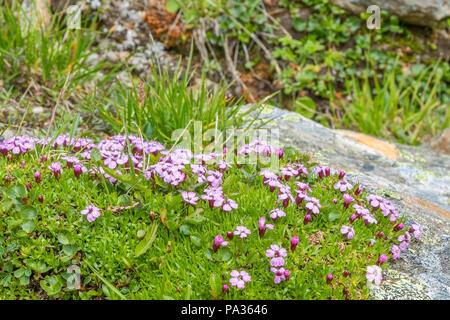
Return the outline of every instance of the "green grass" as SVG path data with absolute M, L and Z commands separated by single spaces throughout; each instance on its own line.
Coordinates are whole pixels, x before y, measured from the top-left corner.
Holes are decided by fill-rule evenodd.
M 439 95 L 438 88 L 443 76 L 443 70 L 439 68 L 441 64 L 437 63 L 420 71 L 415 77 L 418 81 L 410 82 L 408 75 L 391 72 L 385 72 L 380 82 L 376 75 L 371 79 L 366 79 L 361 82 L 354 77 L 346 80 L 346 98 L 332 101 L 336 113 L 341 113 L 336 117 L 341 119 L 340 123 L 336 121 L 337 127 L 352 128 L 368 134 L 396 140 L 408 144 L 419 144 L 425 134 L 435 135 L 450 126 L 450 113 L 448 104 L 444 102 L 448 99 L 449 92 Z M 425 86 L 421 87 L 420 82 L 425 82 Z M 336 111 L 337 106 L 341 109 Z
M 81 29 L 66 29 L 67 17 L 60 15 L 52 15 L 50 25 L 45 27 L 35 19 L 36 9 L 30 13 L 25 12 L 17 1 L 12 1 L 11 7 L 7 2 L 0 9 L 0 72 L 7 89 L 13 85 L 17 87 L 23 86 L 23 91 L 32 81 L 53 90 L 58 91 L 62 88 L 69 74 L 72 78 L 71 87 L 88 80 L 92 80 L 98 76 L 98 71 L 106 69 L 108 65 L 103 61 L 93 66 L 87 64 L 88 59 L 97 51 L 92 46 L 96 37 L 96 18 L 92 21 L 82 18 Z M 111 75 L 104 74 L 102 81 L 106 81 Z
M 437 31 L 428 29 L 414 30 L 386 12 L 382 12 L 382 28 L 378 30 L 367 30 L 365 21 L 370 14 L 353 15 L 327 1 L 315 0 L 280 1 L 276 7 L 270 7 L 261 0 L 229 1 L 188 1 L 170 0 L 167 6 L 173 12 L 179 10 L 187 27 L 205 32 L 208 51 L 217 51 L 212 57 L 220 57 L 225 38 L 236 44 L 235 60 L 241 72 L 254 71 L 254 66 L 261 63 L 270 65 L 273 76 L 268 80 L 280 87 L 283 94 L 278 96 L 280 105 L 296 111 L 327 126 L 349 128 L 410 144 L 418 144 L 424 136 L 438 134 L 449 126 L 446 111 L 450 102 L 449 87 L 449 60 L 440 61 L 430 57 L 437 46 L 428 40 Z M 345 119 L 338 117 L 330 106 L 336 99 L 336 95 L 347 96 L 356 100 L 350 105 L 344 105 Z M 284 9 L 291 19 L 291 24 L 281 24 L 281 14 L 270 14 Z M 385 94 L 402 96 L 401 102 L 395 102 Z M 376 75 L 382 84 L 383 89 L 376 87 L 373 80 Z M 391 82 L 394 77 L 397 84 L 384 88 L 384 84 Z M 310 97 L 317 103 L 305 102 L 305 96 Z M 365 108 L 363 100 L 370 100 Z M 387 105 L 381 105 L 381 100 L 385 100 Z M 211 62 L 206 60 L 206 67 Z M 417 69 L 422 69 L 417 76 Z M 392 90 L 402 91 L 397 93 Z
M 201 132 L 205 134 L 210 130 L 221 132 L 228 128 L 249 128 L 255 121 L 244 121 L 245 117 L 258 108 L 267 98 L 244 111 L 242 107 L 244 103 L 243 99 L 227 99 L 226 92 L 228 88 L 221 83 L 215 88 L 209 88 L 205 80 L 205 73 L 202 74 L 198 86 L 193 86 L 193 78 L 195 74 L 190 65 L 192 56 L 192 51 L 186 66 L 182 68 L 181 61 L 173 72 L 162 68 L 158 65 L 153 66 L 151 75 L 146 82 L 140 80 L 131 85 L 120 81 L 114 82 L 108 91 L 103 94 L 104 99 L 95 100 L 86 106 L 86 111 L 98 110 L 100 118 L 109 124 L 115 132 L 125 132 L 138 135 L 148 139 L 153 139 L 164 142 L 173 142 L 184 129 L 193 136 L 195 122 L 201 123 Z

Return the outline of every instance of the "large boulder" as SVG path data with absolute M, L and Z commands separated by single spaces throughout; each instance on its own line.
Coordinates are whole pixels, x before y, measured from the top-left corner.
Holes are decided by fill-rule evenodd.
M 450 2 L 447 0 L 332 0 L 332 3 L 342 8 L 358 14 L 365 12 L 370 5 L 378 5 L 382 11 L 386 11 L 393 15 L 397 16 L 404 21 L 411 24 L 423 26 L 432 26 L 436 24 L 444 18 L 450 17 Z
M 255 125 L 261 125 L 270 118 L 275 118 L 265 127 L 278 130 L 281 146 L 291 146 L 303 152 L 310 153 L 320 162 L 338 170 L 344 170 L 348 179 L 360 181 L 370 191 L 379 194 L 393 202 L 401 214 L 405 215 L 410 223 L 415 220 L 422 225 L 424 230 L 419 241 L 413 243 L 407 251 L 402 252 L 402 257 L 391 264 L 383 273 L 385 280 L 380 287 L 371 286 L 372 297 L 376 299 L 450 299 L 450 269 L 448 268 L 450 259 L 450 157 L 424 146 L 420 147 L 407 146 L 386 141 L 363 134 L 345 130 L 332 130 L 292 112 L 265 105 Z M 276 131 L 271 131 L 271 137 L 276 136 Z

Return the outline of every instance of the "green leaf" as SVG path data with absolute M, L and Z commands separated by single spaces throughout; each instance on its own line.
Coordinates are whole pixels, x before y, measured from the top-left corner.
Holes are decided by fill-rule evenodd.
M 335 221 L 336 220 L 340 217 L 340 215 L 334 212 L 332 212 L 329 214 L 329 218 L 331 222 Z
M 221 292 L 222 282 L 219 275 L 212 273 L 209 280 L 211 290 L 211 294 L 215 297 L 219 296 L 220 290 Z
M 45 262 L 41 261 L 34 261 L 26 264 L 33 270 L 40 273 L 44 273 L 50 270 L 51 268 L 46 265 Z
M 196 216 L 186 217 L 184 220 L 184 222 L 189 223 L 195 225 L 201 224 L 202 222 L 206 220 L 206 217 L 199 215 L 194 215 Z
M 94 162 L 99 162 L 102 158 L 100 151 L 96 148 L 93 148 L 91 151 L 90 156 L 91 160 L 96 161 Z
M 144 239 L 140 242 L 138 244 L 135 249 L 135 256 L 137 257 L 143 254 L 148 250 L 155 239 L 158 226 L 158 221 L 154 221 L 151 230 L 147 233 Z
M 21 225 L 21 228 L 27 233 L 31 233 L 35 228 L 35 223 L 32 221 L 27 221 L 25 222 Z
M 177 0 L 169 0 L 168 2 L 167 0 L 166 7 L 167 11 L 172 12 L 170 13 L 175 13 L 179 10 L 179 6 Z
M 22 207 L 20 211 L 21 211 L 21 218 L 25 220 L 33 220 L 37 215 L 37 211 L 34 207 L 27 205 L 26 205 Z
M 51 296 L 58 294 L 61 290 L 62 288 L 62 284 L 59 276 L 48 276 L 44 279 L 46 280 L 41 280 L 40 283 L 41 287 L 45 290 L 48 295 Z

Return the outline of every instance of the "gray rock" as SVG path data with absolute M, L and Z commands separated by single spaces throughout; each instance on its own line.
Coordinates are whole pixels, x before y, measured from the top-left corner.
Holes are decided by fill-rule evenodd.
M 386 11 L 393 15 L 397 16 L 402 20 L 408 23 L 423 26 L 430 26 L 434 25 L 443 19 L 450 17 L 450 2 L 447 0 L 332 0 L 332 3 L 356 14 L 364 13 L 370 5 L 378 5 L 382 11 Z
M 374 299 L 450 299 L 450 243 L 450 156 L 432 150 L 428 147 L 412 147 L 385 141 L 362 134 L 344 130 L 332 130 L 294 113 L 265 105 L 257 122 L 267 121 L 268 117 L 275 119 L 264 127 L 279 129 L 280 145 L 295 147 L 302 152 L 312 153 L 319 162 L 339 170 L 344 170 L 349 180 L 358 180 L 370 191 L 379 194 L 393 202 L 401 214 L 407 217 L 409 223 L 416 221 L 424 227 L 421 239 L 413 243 L 407 251 L 402 253 L 402 258 L 391 263 L 388 272 L 384 274 L 386 281 L 379 287 L 371 286 L 371 294 Z

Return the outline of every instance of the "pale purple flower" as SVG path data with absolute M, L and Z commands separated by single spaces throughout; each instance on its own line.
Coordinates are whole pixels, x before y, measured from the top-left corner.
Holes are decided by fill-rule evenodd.
M 407 230 L 404 235 L 400 235 L 397 239 L 400 243 L 399 247 L 400 247 L 401 250 L 406 250 L 408 247 L 411 241 L 411 237 L 409 232 Z
M 231 277 L 229 281 L 231 285 L 236 287 L 240 289 L 242 289 L 245 287 L 245 283 L 251 281 L 251 277 L 250 276 L 246 271 L 242 271 L 232 270 L 230 274 Z
M 394 245 L 391 246 L 391 250 L 390 252 L 393 256 L 393 258 L 394 260 L 399 259 L 401 254 L 401 250 L 398 246 L 394 244 Z
M 85 209 L 80 212 L 82 214 L 87 216 L 87 220 L 90 222 L 92 222 L 97 219 L 100 215 L 100 209 L 92 205 L 88 205 Z
M 309 192 L 313 190 L 308 186 L 308 184 L 301 182 L 296 182 L 294 183 L 298 186 L 299 190 L 304 191 L 308 190 Z
M 251 234 L 251 231 L 247 228 L 244 226 L 237 226 L 235 232 L 234 230 L 234 235 L 238 236 L 243 239 L 247 237 L 247 236 Z
M 280 247 L 277 245 L 272 245 L 271 244 L 270 249 L 266 250 L 266 257 L 271 258 L 271 263 L 270 261 L 271 266 L 276 267 L 280 267 L 284 265 L 284 260 L 283 258 L 287 256 L 287 252 L 285 248 Z
M 276 221 L 280 218 L 286 216 L 286 214 L 283 210 L 279 209 L 274 209 L 269 212 L 270 217 L 275 221 Z
M 381 204 L 384 200 L 381 196 L 372 194 L 371 194 L 366 197 L 369 202 L 370 206 L 375 210 L 377 210 L 380 206 Z
M 377 286 L 379 286 L 383 278 L 382 275 L 382 269 L 378 266 L 374 265 L 372 266 L 368 266 L 367 269 L 366 277 L 369 282 L 373 282 L 374 281 Z
M 233 209 L 237 209 L 238 207 L 238 205 L 234 200 L 230 199 L 226 199 L 228 200 L 224 201 L 222 207 L 223 211 L 228 212 L 232 210 Z
M 193 192 L 182 191 L 181 193 L 184 201 L 187 203 L 195 206 L 196 205 L 199 198 L 196 194 L 197 193 Z
M 315 214 L 319 214 L 321 206 L 318 199 L 313 197 L 308 197 L 306 200 L 308 201 L 306 205 L 306 209 L 310 212 L 311 212 Z
M 338 190 L 342 193 L 344 193 L 352 189 L 353 187 L 354 186 L 345 180 L 340 180 L 334 185 L 334 189 L 337 190 Z
M 410 233 L 414 233 L 413 234 L 416 239 L 419 239 L 421 235 L 422 229 L 422 227 L 417 223 L 413 223 L 409 230 Z
M 355 233 L 354 229 L 350 226 L 342 226 L 340 232 L 341 230 L 342 235 L 348 239 L 352 239 L 355 235 Z

